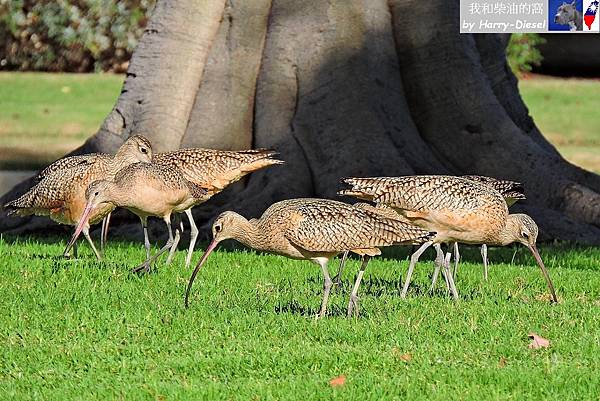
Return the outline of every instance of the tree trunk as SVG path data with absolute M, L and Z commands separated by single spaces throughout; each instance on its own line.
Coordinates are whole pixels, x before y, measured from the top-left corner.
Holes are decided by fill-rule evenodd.
M 254 218 L 274 201 L 299 196 L 336 197 L 340 178 L 350 176 L 429 174 L 480 174 L 521 181 L 525 184 L 528 200 L 517 206 L 538 221 L 544 239 L 560 239 L 599 244 L 600 236 L 600 177 L 567 163 L 538 130 L 519 95 L 516 80 L 507 66 L 504 54 L 505 39 L 498 35 L 462 35 L 458 33 L 458 3 L 451 2 L 441 9 L 433 3 L 410 0 L 329 1 L 259 0 L 253 2 L 173 0 L 159 0 L 150 24 L 133 57 L 120 98 L 98 133 L 76 152 L 112 151 L 129 135 L 141 132 L 150 138 L 158 151 L 194 146 L 230 149 L 265 147 L 277 149 L 288 164 L 251 175 L 242 185 L 229 189 L 194 211 L 204 220 L 223 210 L 232 209 Z M 17 220 L 4 217 L 0 221 L 2 231 L 23 232 L 48 224 L 46 220 Z M 31 184 L 22 184 L 1 200 L 13 199 Z

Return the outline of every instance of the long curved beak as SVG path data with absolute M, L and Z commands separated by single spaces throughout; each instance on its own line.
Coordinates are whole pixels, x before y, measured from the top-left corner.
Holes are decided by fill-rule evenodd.
M 543 262 L 535 245 L 531 245 L 533 246 L 528 246 L 542 272 L 543 275 L 546 281 L 551 294 L 553 304 L 554 303 L 559 303 L 555 292 L 554 287 L 547 270 Z
M 202 257 L 196 266 L 191 276 L 186 290 L 185 299 L 185 308 L 189 308 L 189 294 L 196 276 L 198 272 L 207 259 L 211 252 L 215 249 L 219 242 L 215 238 L 211 243 L 210 243 Z
M 89 201 L 86 206 L 74 233 L 63 254 L 66 255 L 73 246 L 81 233 L 82 230 L 89 218 L 92 210 L 92 201 Z

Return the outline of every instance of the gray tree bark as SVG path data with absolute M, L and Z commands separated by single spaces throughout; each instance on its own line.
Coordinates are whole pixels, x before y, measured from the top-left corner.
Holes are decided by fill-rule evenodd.
M 287 165 L 257 173 L 194 210 L 204 223 L 221 210 L 232 209 L 254 218 L 274 201 L 297 196 L 336 197 L 340 177 L 421 174 L 482 174 L 524 182 L 528 200 L 517 207 L 533 216 L 540 225 L 543 239 L 560 239 L 600 244 L 600 177 L 567 163 L 538 130 L 519 95 L 517 85 L 504 57 L 505 40 L 497 35 L 462 35 L 458 33 L 458 4 L 448 3 L 442 10 L 433 3 L 410 0 L 304 0 L 259 0 L 251 2 L 226 1 L 159 0 L 150 24 L 133 57 L 120 98 L 98 133 L 75 152 L 112 151 L 128 136 L 136 132 L 149 136 L 158 151 L 193 146 L 232 149 L 263 147 L 278 149 Z M 0 231 L 27 232 L 48 224 L 37 219 L 19 220 L 0 217 Z M 23 183 L 1 200 L 6 201 L 25 191 L 30 183 Z

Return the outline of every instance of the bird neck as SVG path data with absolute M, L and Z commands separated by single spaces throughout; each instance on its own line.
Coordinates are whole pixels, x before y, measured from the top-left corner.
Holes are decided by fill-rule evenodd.
M 508 215 L 505 226 L 503 228 L 498 234 L 495 242 L 488 245 L 494 245 L 505 246 L 517 241 L 518 241 L 518 232 L 519 230 L 518 223 L 512 215 Z
M 107 203 L 111 203 L 117 207 L 124 207 L 126 203 L 127 191 L 119 190 L 114 182 L 109 186 L 105 189 L 105 198 Z
M 117 152 L 112 159 L 110 173 L 113 177 L 120 170 L 125 167 L 132 164 L 139 162 L 139 161 L 136 157 L 127 146 L 122 146 Z
M 259 229 L 256 219 L 251 219 L 250 221 L 240 216 L 239 220 L 237 222 L 235 230 L 232 237 L 246 246 L 254 249 L 261 250 L 265 249 L 265 242 L 266 238 L 263 234 L 263 231 Z

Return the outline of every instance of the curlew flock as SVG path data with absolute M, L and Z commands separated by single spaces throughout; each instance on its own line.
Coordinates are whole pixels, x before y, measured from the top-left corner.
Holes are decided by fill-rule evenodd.
M 251 248 L 296 259 L 308 260 L 320 266 L 324 282 L 321 306 L 316 317 L 326 316 L 328 299 L 333 284 L 339 284 L 347 254 L 352 251 L 363 259 L 348 301 L 347 316 L 358 315 L 358 292 L 362 278 L 370 258 L 381 253 L 380 248 L 399 245 L 415 245 L 419 248 L 412 254 L 399 296 L 406 297 L 413 271 L 422 253 L 432 245 L 436 251 L 435 268 L 432 277 L 432 290 L 440 271 L 453 298 L 460 298 L 454 280 L 460 257 L 457 244 L 481 245 L 485 280 L 488 275 L 487 245 L 502 246 L 520 242 L 531 251 L 545 279 L 553 302 L 558 301 L 552 282 L 536 247 L 538 228 L 532 218 L 524 214 L 510 214 L 508 208 L 517 200 L 525 198 L 523 186 L 516 182 L 480 176 L 461 176 L 426 175 L 422 176 L 345 178 L 346 187 L 339 194 L 370 202 L 346 203 L 334 200 L 307 198 L 285 200 L 272 204 L 259 219 L 248 219 L 232 211 L 221 213 L 212 224 L 213 239 L 193 271 L 185 293 L 185 307 L 189 305 L 190 290 L 197 273 L 220 242 L 231 238 Z M 77 227 L 63 254 L 67 257 L 77 256 L 77 239 L 82 232 L 99 260 L 105 250 L 110 214 L 117 207 L 126 209 L 139 217 L 143 230 L 146 259 L 134 268 L 133 272 L 150 272 L 160 256 L 168 251 L 167 265 L 176 250 L 183 228 L 181 221 L 172 225 L 172 217 L 185 213 L 189 222 L 191 235 L 185 266 L 190 264 L 198 232 L 191 210 L 251 172 L 282 163 L 270 149 L 227 151 L 196 148 L 153 154 L 150 142 L 140 134 L 128 138 L 114 155 L 92 154 L 62 158 L 50 165 L 37 176 L 37 182 L 27 193 L 3 206 L 9 213 L 19 216 L 36 215 L 49 216 L 53 221 Z M 162 218 L 167 229 L 168 241 L 152 256 L 146 221 L 151 216 Z M 89 234 L 90 225 L 102 222 L 99 251 Z M 344 255 L 336 277 L 332 279 L 329 273 L 329 260 L 340 254 Z M 441 250 L 444 243 L 449 247 L 446 254 Z M 452 249 L 454 254 L 454 267 L 450 265 Z

